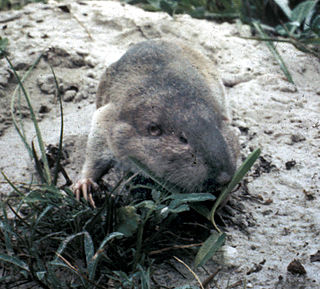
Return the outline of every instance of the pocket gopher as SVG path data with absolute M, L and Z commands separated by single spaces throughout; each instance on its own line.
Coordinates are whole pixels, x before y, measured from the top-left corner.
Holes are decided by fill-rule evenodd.
M 88 139 L 85 162 L 83 167 L 81 180 L 74 185 L 74 192 L 78 200 L 82 196 L 94 206 L 92 193 L 96 188 L 96 181 L 109 171 L 117 162 L 127 169 L 136 170 L 129 156 L 139 161 L 157 176 L 176 186 L 183 192 L 196 192 L 211 191 L 229 182 L 235 171 L 238 152 L 238 138 L 229 126 L 223 87 L 219 79 L 213 62 L 183 44 L 158 40 L 141 42 L 133 46 L 116 62 L 109 66 L 103 74 L 97 92 L 96 103 L 97 109 L 94 114 Z

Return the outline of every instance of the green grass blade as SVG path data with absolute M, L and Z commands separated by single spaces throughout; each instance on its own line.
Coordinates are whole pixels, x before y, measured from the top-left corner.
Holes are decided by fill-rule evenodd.
M 234 188 L 242 179 L 250 169 L 255 162 L 259 156 L 261 152 L 262 151 L 258 148 L 251 153 L 243 163 L 237 171 L 231 181 L 226 188 L 222 191 L 210 212 L 210 218 L 217 231 L 220 232 L 220 231 L 215 223 L 214 218 L 214 217 L 216 210 L 221 203 L 225 200 L 228 195 Z
M 98 249 L 93 257 L 92 257 L 91 261 L 88 265 L 89 280 L 94 280 L 96 269 L 99 261 L 102 255 L 104 247 L 109 241 L 115 238 L 123 237 L 125 235 L 119 232 L 113 232 L 105 237 L 103 241 L 101 243 Z
M 92 261 L 92 259 L 94 255 L 94 246 L 93 241 L 89 233 L 85 233 L 84 236 L 84 246 L 86 261 L 87 267 Z
M 18 258 L 13 256 L 5 255 L 7 254 L 1 254 L 0 252 L 0 261 L 7 263 L 9 263 L 19 268 L 28 272 L 30 272 L 30 270 L 27 264 Z
M 18 82 L 18 84 L 22 91 L 28 106 L 30 112 L 31 118 L 33 122 L 36 133 L 37 138 L 39 147 L 40 148 L 42 160 L 44 165 L 44 168 L 46 183 L 50 185 L 51 183 L 51 176 L 48 161 L 46 155 L 43 139 L 42 141 L 42 135 L 34 112 L 33 109 L 30 99 L 26 91 L 20 78 L 17 73 L 8 57 L 6 55 L 4 56 L 9 64 L 9 65 L 12 70 L 15 77 Z
M 1 173 L 2 174 L 4 178 L 7 182 L 12 188 L 19 196 L 23 196 L 24 194 L 15 186 L 5 174 L 2 170 Z
M 203 266 L 208 260 L 212 258 L 212 257 L 222 246 L 224 244 L 226 235 L 223 233 L 213 232 L 210 236 L 203 244 L 200 248 L 195 258 L 195 265 L 196 267 Z
M 151 289 L 150 282 L 151 278 L 150 277 L 150 269 L 149 267 L 146 271 L 140 264 L 137 267 L 138 271 L 139 269 L 140 277 L 141 289 Z
M 281 69 L 287 78 L 290 83 L 294 84 L 294 82 L 291 75 L 286 66 L 281 56 L 276 49 L 273 43 L 269 41 L 267 41 L 266 44 L 269 50 L 272 54 L 276 60 L 279 64 Z M 266 33 L 262 29 L 260 24 L 256 22 L 252 23 L 262 38 L 267 38 L 267 37 Z
M 210 216 L 210 211 L 206 206 L 199 204 L 190 204 L 189 206 L 198 213 L 210 221 L 211 221 Z
M 5 239 L 6 250 L 10 255 L 13 254 L 14 254 L 14 252 L 12 244 L 12 239 L 17 238 L 16 234 L 13 230 L 9 223 L 7 216 L 7 213 L 5 208 L 4 203 L 0 203 L 0 204 L 2 208 L 2 216 L 0 220 L 0 231 L 2 231 L 3 234 Z M 15 238 L 10 238 L 9 235 L 13 236 Z M 2 217 L 3 219 L 3 221 L 1 221 Z
M 40 214 L 36 220 L 34 225 L 33 228 L 36 228 L 40 222 L 41 220 L 53 207 L 52 205 L 48 205 Z
M 59 247 L 57 251 L 56 252 L 57 257 L 56 258 L 54 261 L 59 260 L 59 255 L 62 255 L 63 252 L 66 248 L 69 243 L 70 242 L 75 238 L 76 238 L 86 233 L 87 232 L 78 232 L 80 233 L 73 234 L 69 236 L 63 241 L 62 242 Z
M 14 107 L 16 96 L 18 92 L 21 88 L 19 84 L 14 91 L 12 96 L 11 101 L 10 107 L 11 115 L 14 126 L 20 137 L 28 152 L 31 159 L 32 159 L 32 150 L 30 146 L 27 142 L 26 138 L 23 132 L 23 129 L 20 129 L 18 123 L 14 114 Z M 40 61 L 43 55 L 44 54 L 40 54 L 39 56 L 28 70 L 24 75 L 21 80 L 22 85 L 23 83 L 27 78 L 32 71 L 37 65 Z

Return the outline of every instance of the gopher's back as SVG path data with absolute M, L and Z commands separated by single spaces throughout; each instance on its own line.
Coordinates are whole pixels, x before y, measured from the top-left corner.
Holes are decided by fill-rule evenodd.
M 192 101 L 188 95 L 195 99 L 201 98 L 206 100 L 213 108 L 217 114 L 221 114 L 226 117 L 225 95 L 224 90 L 217 72 L 216 73 L 214 63 L 207 58 L 192 49 L 181 42 L 173 43 L 165 41 L 147 41 L 136 44 L 131 48 L 115 63 L 110 66 L 102 76 L 97 93 L 96 104 L 97 108 L 101 107 L 109 102 L 123 103 L 132 95 L 144 93 L 144 88 L 151 87 L 157 92 L 162 91 L 169 91 L 173 89 L 180 90 L 181 94 L 177 97 L 182 101 Z

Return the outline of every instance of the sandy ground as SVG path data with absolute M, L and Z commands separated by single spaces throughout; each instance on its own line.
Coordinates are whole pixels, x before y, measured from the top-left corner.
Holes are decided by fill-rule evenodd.
M 205 269 L 212 273 L 220 264 L 223 268 L 216 278 L 221 288 L 242 279 L 247 279 L 247 288 L 320 288 L 320 262 L 310 258 L 320 250 L 320 196 L 319 192 L 320 176 L 319 165 L 320 149 L 320 65 L 318 60 L 297 50 L 289 45 L 276 44 L 293 76 L 296 86 L 288 83 L 264 43 L 243 39 L 238 36 L 250 36 L 249 27 L 225 23 L 219 24 L 202 20 L 192 19 L 188 16 L 171 17 L 164 13 L 149 13 L 138 8 L 116 2 L 73 1 L 68 5 L 51 2 L 46 5 L 41 4 L 29 5 L 20 11 L 0 12 L 0 35 L 9 39 L 10 58 L 21 75 L 43 51 L 45 56 L 25 83 L 38 116 L 46 144 L 56 144 L 59 136 L 59 109 L 53 94 L 53 84 L 48 62 L 52 64 L 61 83 L 64 96 L 65 134 L 65 148 L 69 154 L 67 171 L 71 179 L 75 180 L 81 168 L 86 139 L 94 107 L 94 100 L 97 83 L 104 68 L 119 58 L 131 44 L 148 39 L 161 38 L 179 38 L 216 61 L 228 94 L 233 118 L 233 125 L 241 130 L 241 152 L 244 157 L 254 148 L 260 147 L 263 151 L 259 167 L 247 178 L 249 188 L 235 193 L 230 202 L 241 202 L 243 209 L 236 217 L 239 227 L 228 227 L 228 240 L 223 250 Z M 32 170 L 27 153 L 12 124 L 9 108 L 11 96 L 16 84 L 12 74 L 4 60 L 0 60 L 0 168 L 14 182 L 28 180 Z M 180 275 L 160 266 L 156 273 L 158 279 L 175 286 L 193 282 L 191 274 L 186 273 L 189 280 L 182 279 Z M 307 272 L 303 275 L 290 274 L 287 270 L 288 265 L 295 259 L 300 261 Z M 26 109 L 23 103 L 21 116 L 25 123 L 26 133 L 31 141 L 35 134 Z M 1 175 L 0 194 L 6 194 L 8 188 Z M 201 269 L 196 271 L 203 280 L 208 274 Z

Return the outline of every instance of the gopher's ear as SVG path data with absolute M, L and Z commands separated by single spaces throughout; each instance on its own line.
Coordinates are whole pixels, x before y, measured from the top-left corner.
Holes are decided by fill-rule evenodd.
M 96 95 L 96 106 L 97 110 L 100 107 L 105 105 L 109 103 L 110 99 L 111 87 L 113 83 L 114 80 L 116 80 L 116 72 L 114 68 L 114 64 L 112 64 L 106 69 L 101 78 L 99 84 Z

